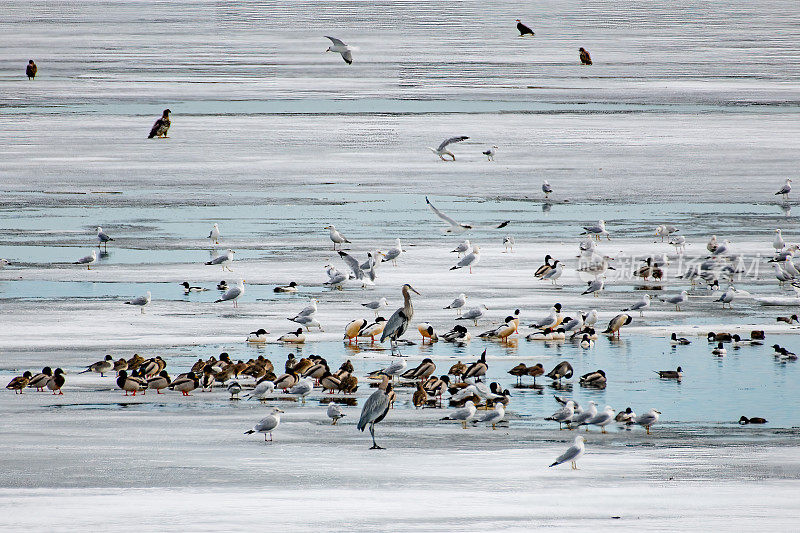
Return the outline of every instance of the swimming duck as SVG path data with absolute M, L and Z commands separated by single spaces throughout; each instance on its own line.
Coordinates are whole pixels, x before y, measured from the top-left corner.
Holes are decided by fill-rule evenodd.
M 784 322 L 788 324 L 792 324 L 792 323 L 800 321 L 799 319 L 798 321 L 798 315 L 794 314 L 788 317 L 778 317 L 777 316 L 776 321 L 780 322 Z
M 281 342 L 300 344 L 304 343 L 306 339 L 305 335 L 302 328 L 299 328 L 293 332 L 286 333 L 278 338 L 277 340 Z
M 766 419 L 759 417 L 755 417 L 749 418 L 745 416 L 742 416 L 739 421 L 739 425 L 756 424 L 764 424 L 768 422 Z
M 191 286 L 188 282 L 184 282 L 180 284 L 180 285 L 184 287 L 184 291 L 186 295 L 187 294 L 194 292 L 201 292 L 208 291 L 208 289 L 206 288 L 201 287 L 197 286 Z
M 659 376 L 660 378 L 665 379 L 675 379 L 680 380 L 682 377 L 682 369 L 679 365 L 676 370 L 671 370 L 655 371 Z
M 222 279 L 216 286 L 217 290 L 222 291 L 226 291 L 230 288 L 229 287 L 226 281 Z
M 584 334 L 580 343 L 581 348 L 585 349 L 589 349 L 593 347 L 595 342 L 591 340 L 588 334 Z
M 593 386 L 591 387 L 604 386 L 607 381 L 605 372 L 602 370 L 597 370 L 597 371 L 588 373 L 581 376 L 579 380 L 579 383 L 584 386 Z
M 722 356 L 726 354 L 727 352 L 722 342 L 719 342 L 716 348 L 712 349 L 711 353 L 715 355 Z
M 276 293 L 293 293 L 298 292 L 298 284 L 292 280 L 288 285 L 282 286 L 277 286 L 272 290 Z
M 267 336 L 268 332 L 262 328 L 260 328 L 257 330 L 249 333 L 246 342 L 251 343 L 267 343 Z
M 670 340 L 670 344 L 674 346 L 679 345 L 687 345 L 691 343 L 692 342 L 683 337 L 678 338 L 676 333 L 672 333 L 671 336 Z
M 763 342 L 761 340 L 747 339 L 743 339 L 737 334 L 733 334 L 732 339 L 733 345 L 736 347 L 740 346 L 755 345 L 763 345 Z

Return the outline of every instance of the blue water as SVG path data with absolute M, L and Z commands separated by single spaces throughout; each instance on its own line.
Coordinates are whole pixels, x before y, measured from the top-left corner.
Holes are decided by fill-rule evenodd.
M 522 418 L 513 422 L 539 428 L 553 426 L 541 419 L 557 409 L 552 393 L 572 398 L 583 404 L 594 399 L 601 410 L 607 403 L 619 411 L 631 406 L 639 414 L 653 407 L 661 410 L 664 424 L 693 426 L 732 425 L 743 415 L 765 417 L 771 427 L 794 427 L 800 424 L 794 405 L 800 390 L 799 363 L 778 363 L 772 356 L 771 344 L 778 343 L 794 351 L 800 350 L 800 342 L 796 336 L 773 335 L 764 346 L 733 348 L 728 344 L 728 355 L 720 358 L 711 354 L 712 345 L 703 337 L 692 338 L 692 344 L 673 348 L 665 339 L 646 336 L 624 336 L 619 342 L 600 338 L 593 349 L 583 350 L 578 345 L 519 341 L 519 345 L 506 347 L 498 344 L 473 341 L 471 345 L 460 347 L 441 342 L 430 346 L 412 346 L 401 349 L 411 368 L 423 357 L 432 357 L 437 364 L 437 374 L 446 372 L 455 361 L 472 362 L 485 347 L 489 360 L 488 381 L 497 381 L 512 394 L 511 413 Z M 378 346 L 375 350 L 352 348 L 337 342 L 311 342 L 291 348 L 276 345 L 254 346 L 243 343 L 166 348 L 153 351 L 166 359 L 171 373 L 186 371 L 199 357 L 207 358 L 226 350 L 234 360 L 254 358 L 261 354 L 271 360 L 277 369 L 281 369 L 288 353 L 292 351 L 300 355 L 318 354 L 324 356 L 332 367 L 337 367 L 346 359 L 351 359 L 359 377 L 389 362 L 388 351 Z M 541 361 L 547 372 L 561 360 L 569 361 L 577 374 L 558 388 L 547 378 L 537 378 L 537 388 L 516 388 L 516 379 L 506 372 L 522 360 L 529 366 Z M 14 353 L 9 356 L 15 360 L 37 361 L 45 358 L 49 364 L 61 364 L 69 372 L 79 371 L 92 355 L 65 351 L 47 355 Z M 584 388 L 578 385 L 578 375 L 603 368 L 609 378 L 604 390 Z M 684 377 L 680 382 L 660 379 L 653 371 L 672 369 L 683 367 Z M 412 389 L 403 389 L 399 409 L 414 408 L 406 402 Z M 366 397 L 367 384 L 361 378 L 360 402 Z M 523 378 L 524 385 L 532 385 L 532 378 Z

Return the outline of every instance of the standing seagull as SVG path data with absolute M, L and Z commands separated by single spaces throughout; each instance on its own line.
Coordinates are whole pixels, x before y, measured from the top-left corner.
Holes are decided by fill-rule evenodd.
M 209 234 L 208 238 L 215 244 L 219 244 L 220 231 L 217 223 L 214 223 L 214 224 Z
M 333 243 L 333 249 L 336 250 L 336 244 L 340 244 L 340 248 L 343 243 L 350 243 L 350 241 L 345 238 L 336 228 L 333 224 L 325 227 L 324 229 L 329 229 L 330 234 L 329 235 L 330 239 Z
M 163 138 L 167 138 L 167 134 L 170 127 L 171 123 L 169 116 L 171 112 L 170 109 L 165 109 L 162 114 L 162 117 L 156 120 L 149 134 L 148 138 L 152 138 L 156 137 Z
M 583 65 L 592 65 L 592 60 L 588 51 L 587 51 L 582 47 L 580 48 L 579 49 L 579 54 L 580 60 Z
M 680 311 L 680 305 L 688 300 L 688 292 L 684 289 L 680 294 L 671 296 L 672 297 L 664 297 L 659 299 L 666 303 L 674 304 L 676 307 L 676 311 Z
M 340 53 L 344 61 L 349 65 L 353 62 L 351 50 L 344 42 L 336 38 L 329 36 L 324 36 L 332 41 L 333 45 L 328 48 L 325 52 L 333 52 Z
M 382 332 L 380 342 L 384 342 L 387 338 L 390 339 L 390 346 L 396 349 L 397 341 L 405 332 L 413 316 L 413 308 L 409 291 L 419 294 L 409 283 L 402 286 L 402 293 L 404 300 L 404 305 L 393 313 L 387 322 Z
M 478 245 L 473 245 L 472 250 L 469 254 L 466 255 L 454 266 L 449 270 L 453 270 L 468 267 L 471 275 L 472 273 L 472 267 L 478 264 L 480 260 L 480 251 Z
M 518 30 L 520 33 L 520 37 L 526 36 L 527 35 L 534 36 L 535 34 L 531 28 L 526 25 L 522 23 L 520 19 L 516 19 L 517 24 L 516 26 Z
M 104 232 L 103 233 L 102 227 L 97 227 L 98 248 L 104 245 L 107 251 L 107 242 L 115 240 L 112 238 Z
M 565 463 L 569 461 L 573 470 L 577 470 L 577 460 L 584 454 L 585 448 L 584 444 L 585 440 L 583 436 L 576 436 L 573 445 L 563 454 L 556 459 L 550 466 L 551 467 Z
M 471 249 L 471 245 L 469 241 L 470 240 L 465 240 L 465 241 L 459 244 L 456 248 L 451 251 L 451 253 L 457 253 L 459 258 L 465 253 Z
M 460 293 L 453 301 L 452 303 L 442 309 L 455 309 L 459 317 L 461 314 L 461 310 L 466 304 L 467 297 L 464 293 Z
M 205 265 L 220 265 L 223 271 L 227 270 L 233 272 L 229 265 L 230 265 L 233 259 L 234 251 L 229 249 L 225 254 L 205 263 Z
M 650 307 L 651 300 L 651 296 L 648 294 L 644 294 L 641 299 L 629 307 L 622 311 L 639 311 L 641 317 L 643 316 L 643 312 Z
M 451 161 L 455 161 L 455 155 L 451 152 L 446 149 L 447 146 L 453 143 L 461 142 L 470 138 L 467 136 L 455 136 L 447 139 L 440 144 L 438 148 L 428 148 L 432 151 L 439 156 L 441 160 L 446 161 L 444 156 L 448 155 L 452 158 Z
M 270 441 L 272 441 L 272 432 L 280 425 L 280 413 L 285 412 L 276 407 L 273 407 L 270 414 L 266 417 L 262 419 L 251 429 L 245 432 L 245 434 L 251 434 L 257 432 L 265 434 L 265 442 L 267 442 L 267 433 L 270 437 Z
M 86 265 L 89 271 L 92 264 L 96 263 L 97 259 L 97 255 L 95 250 L 92 250 L 91 254 L 80 259 L 73 264 Z
M 790 193 L 792 180 L 787 178 L 785 183 L 778 192 L 775 193 L 775 195 L 782 195 L 784 200 L 784 201 L 788 200 L 788 194 Z
M 227 301 L 232 301 L 234 308 L 238 308 L 238 298 L 245 292 L 244 285 L 244 280 L 239 280 L 235 286 L 231 286 L 215 303 Z
M 151 293 L 149 290 L 144 296 L 140 296 L 129 301 L 126 301 L 125 304 L 136 306 L 139 306 L 143 315 L 145 312 L 144 307 L 148 305 L 151 301 Z
M 549 193 L 550 195 L 553 191 L 553 190 L 551 186 L 547 180 L 544 180 L 544 181 L 541 188 L 543 193 L 545 194 L 545 198 L 549 198 Z
M 35 77 L 37 73 L 38 68 L 37 67 L 33 60 L 31 59 L 28 63 L 26 67 L 26 74 L 29 80 L 34 80 Z
M 375 443 L 374 430 L 374 425 L 383 420 L 388 412 L 390 405 L 389 395 L 392 391 L 392 384 L 387 384 L 386 389 L 382 390 L 379 388 L 368 398 L 364 405 L 359 421 L 357 425 L 357 429 L 363 432 L 367 425 L 369 425 L 369 429 L 372 437 L 373 445 L 370 449 L 384 449 Z
M 489 162 L 490 161 L 494 161 L 495 159 L 496 151 L 498 148 L 498 146 L 494 145 L 492 147 L 487 150 L 482 152 L 483 154 L 487 156 Z

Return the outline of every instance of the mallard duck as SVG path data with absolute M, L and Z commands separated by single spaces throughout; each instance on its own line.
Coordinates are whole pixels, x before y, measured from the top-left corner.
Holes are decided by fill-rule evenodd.
M 189 393 L 199 387 L 199 380 L 197 376 L 194 372 L 189 372 L 187 375 L 176 378 L 169 386 L 170 390 L 180 391 L 183 396 L 190 396 Z
M 135 376 L 129 375 L 126 370 L 121 370 L 119 373 L 116 381 L 117 385 L 120 389 L 125 391 L 125 396 L 128 396 L 128 392 L 133 392 L 134 397 L 138 391 L 143 393 L 148 387 L 147 381 L 143 378 Z
M 53 395 L 63 395 L 63 391 L 61 390 L 65 383 L 65 377 L 64 372 L 61 368 L 57 368 L 54 372 L 52 377 L 48 380 L 47 384 L 47 388 L 52 391 L 53 391 Z
M 14 377 L 8 384 L 6 387 L 9 390 L 14 390 L 16 394 L 22 394 L 23 389 L 27 386 L 30 381 L 32 377 L 32 373 L 30 371 L 26 371 L 20 376 Z
M 160 391 L 168 387 L 171 382 L 171 379 L 166 370 L 161 370 L 158 375 L 147 380 L 147 388 L 156 390 L 158 394 L 162 394 Z
M 422 383 L 421 381 L 417 383 L 417 389 L 411 397 L 411 403 L 418 409 L 428 403 L 428 393 L 422 387 Z
M 34 388 L 38 390 L 36 391 L 42 392 L 46 386 L 53 374 L 51 367 L 44 367 L 41 373 L 34 375 L 30 380 L 27 386 L 29 388 Z

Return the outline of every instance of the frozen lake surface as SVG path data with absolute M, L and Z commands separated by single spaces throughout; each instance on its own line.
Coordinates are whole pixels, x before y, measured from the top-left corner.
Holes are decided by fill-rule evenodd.
M 46 517 L 51 530 L 191 529 L 318 528 L 323 530 L 548 529 L 701 530 L 790 529 L 798 523 L 797 363 L 776 363 L 769 344 L 800 350 L 796 326 L 775 322 L 799 306 L 767 307 L 754 298 L 794 294 L 778 286 L 771 265 L 773 231 L 780 227 L 788 244 L 800 241 L 794 196 L 786 203 L 774 195 L 786 178 L 796 178 L 800 148 L 800 6 L 795 2 L 550 2 L 524 6 L 507 2 L 229 1 L 10 1 L 4 3 L 0 34 L 0 257 L 12 262 L 0 272 L 0 380 L 48 365 L 67 370 L 66 394 L 0 394 L 0 529 L 25 529 L 33 516 Z M 507 427 L 464 429 L 439 421 L 445 411 L 411 408 L 409 387 L 377 432 L 387 451 L 367 453 L 368 438 L 353 428 L 369 389 L 364 382 L 340 427 L 329 427 L 318 391 L 304 405 L 280 402 L 287 412 L 271 446 L 243 434 L 266 410 L 255 402 L 229 402 L 225 392 L 123 398 L 112 379 L 76 374 L 101 356 L 163 355 L 173 376 L 223 350 L 244 361 L 263 353 L 280 369 L 288 352 L 324 355 L 333 366 L 350 357 L 359 376 L 390 361 L 389 349 L 343 347 L 340 332 L 350 319 L 373 317 L 359 304 L 385 295 L 395 310 L 403 282 L 416 286 L 414 323 L 429 320 L 440 334 L 456 323 L 447 305 L 460 291 L 489 308 L 473 336 L 520 308 L 524 327 L 560 301 L 569 315 L 597 308 L 600 326 L 647 292 L 654 304 L 613 342 L 603 337 L 588 352 L 571 343 L 495 342 L 404 347 L 410 365 L 432 356 L 442 373 L 456 360 L 470 361 L 487 348 L 491 379 L 512 390 Z M 541 420 L 557 408 L 552 392 L 641 412 L 653 406 L 665 413 L 650 437 L 638 429 L 589 434 L 581 471 L 546 467 L 574 435 Z M 711 234 L 730 241 L 748 270 L 733 281 L 746 293 L 723 312 L 715 293 L 695 287 L 680 312 L 656 299 L 690 287 L 677 277 L 689 260 L 703 257 Z M 324 265 L 345 269 L 323 228 L 333 222 L 353 242 L 345 249 L 360 258 L 401 238 L 406 249 L 397 266 L 382 265 L 375 288 L 326 289 Z M 616 259 L 602 297 L 581 296 L 586 281 L 575 272 L 581 226 L 603 218 L 612 234 L 597 250 Z M 506 371 L 521 361 L 551 367 L 570 360 L 578 375 L 602 367 L 610 377 L 606 390 L 581 389 L 574 378 L 557 390 L 545 379 L 539 388 L 517 388 Z M 273 344 L 310 297 L 318 298 L 321 330 L 299 348 Z M 755 328 L 767 331 L 766 346 L 731 348 L 723 359 L 712 356 L 705 335 L 708 330 L 748 333 Z M 482 224 L 510 221 L 508 228 L 445 236 L 424 197 L 461 221 Z M 447 270 L 456 262 L 451 250 L 464 236 L 481 245 L 483 257 L 474 274 Z M 649 254 L 668 254 L 670 265 L 660 283 L 638 281 L 629 274 Z M 116 238 L 91 271 L 71 263 L 92 250 L 97 225 Z M 567 267 L 558 287 L 532 278 L 546 253 L 561 259 Z M 238 310 L 216 300 L 218 280 L 248 280 Z M 653 233 L 661 223 L 675 224 L 688 241 L 684 258 Z M 453 148 L 458 161 L 444 164 L 427 149 L 456 134 L 471 137 Z M 146 133 L 165 107 L 173 111 L 169 140 L 146 140 Z M 335 35 L 355 48 L 350 66 L 331 53 L 324 35 Z M 233 274 L 202 264 L 230 247 L 236 251 Z M 150 290 L 154 298 L 145 315 L 121 303 Z M 248 347 L 243 338 L 261 326 L 270 331 L 270 344 Z M 652 370 L 685 368 L 683 382 L 659 380 Z M 765 427 L 738 427 L 741 414 L 768 418 Z M 694 342 L 672 349 L 664 338 L 674 330 Z M 272 289 L 293 280 L 302 285 L 297 295 L 275 294 Z M 222 229 L 222 243 L 211 247 L 205 237 L 215 221 Z M 212 290 L 185 296 L 177 284 L 185 280 Z M 517 38 L 517 17 L 535 29 L 535 38 Z M 40 67 L 33 83 L 21 76 L 29 57 Z M 579 65 L 578 46 L 590 50 L 594 65 Z M 505 233 L 515 237 L 514 253 L 502 253 Z M 546 201 L 539 190 L 544 179 L 556 190 Z M 494 164 L 480 153 L 499 145 Z M 414 326 L 405 337 L 420 341 Z

